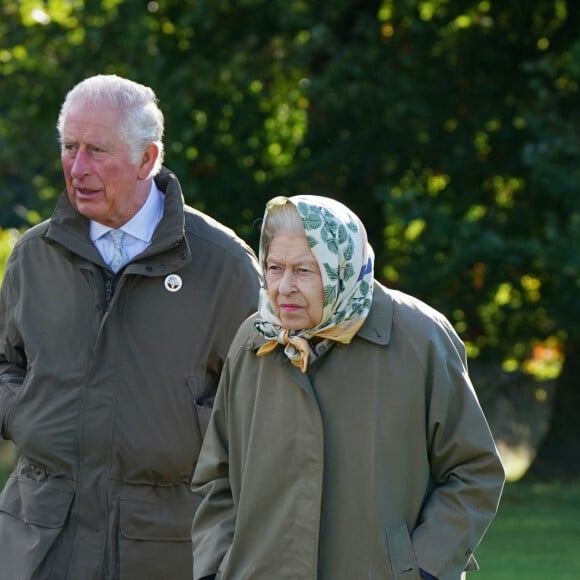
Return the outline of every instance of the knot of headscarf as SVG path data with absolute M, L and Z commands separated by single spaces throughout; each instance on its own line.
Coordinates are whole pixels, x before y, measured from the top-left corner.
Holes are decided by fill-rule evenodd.
M 259 319 L 254 322 L 255 330 L 268 341 L 257 350 L 257 356 L 263 356 L 273 351 L 279 343 L 285 346 L 284 352 L 293 364 L 305 372 L 313 352 L 308 341 L 314 337 L 348 344 L 364 322 L 369 312 L 372 301 L 373 273 L 373 250 L 368 242 L 365 228 L 359 218 L 348 208 L 335 200 L 321 196 L 300 195 L 291 197 L 276 197 L 267 203 L 264 219 L 265 224 L 269 212 L 274 206 L 291 203 L 296 207 L 301 218 L 312 253 L 319 265 L 323 283 L 324 302 L 322 319 L 316 327 L 299 330 L 289 330 L 283 327 L 272 307 L 265 284 L 266 254 L 263 234 L 260 239 L 259 260 L 262 271 L 262 283 L 259 302 Z
M 278 344 L 285 345 L 284 352 L 292 363 L 300 368 L 302 372 L 306 372 L 308 363 L 309 355 L 311 351 L 307 340 L 298 336 L 290 336 L 288 330 L 284 329 L 280 329 L 276 338 L 267 342 L 258 349 L 257 356 L 263 356 L 273 351 Z M 266 334 L 269 330 L 262 328 Z

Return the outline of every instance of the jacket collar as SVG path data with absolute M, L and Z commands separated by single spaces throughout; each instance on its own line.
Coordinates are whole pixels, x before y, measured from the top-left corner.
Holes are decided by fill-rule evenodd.
M 125 271 L 145 275 L 166 275 L 177 270 L 190 260 L 191 256 L 190 248 L 184 235 L 184 201 L 179 181 L 173 173 L 163 167 L 155 179 L 156 185 L 164 195 L 164 205 L 163 216 L 153 235 L 151 244 L 137 261 L 128 265 Z M 52 215 L 45 237 L 60 244 L 78 256 L 101 266 L 105 265 L 98 251 L 90 240 L 89 233 L 89 220 L 80 214 L 72 205 L 65 190 L 62 195 Z
M 387 289 L 375 280 L 374 282 L 372 304 L 369 314 L 363 325 L 356 335 L 368 341 L 381 345 L 389 344 L 393 320 L 394 308 L 393 300 Z
M 388 290 L 375 280 L 374 285 L 372 305 L 366 320 L 355 336 L 381 346 L 386 346 L 390 340 L 394 311 L 394 305 L 392 297 Z M 304 374 L 296 367 L 292 365 L 280 348 L 266 356 L 277 357 L 282 365 L 291 375 L 296 383 L 310 396 L 315 397 L 309 373 Z M 266 342 L 265 338 L 253 331 L 245 346 L 245 350 L 254 350 Z M 259 316 L 255 314 L 249 321 L 255 320 Z

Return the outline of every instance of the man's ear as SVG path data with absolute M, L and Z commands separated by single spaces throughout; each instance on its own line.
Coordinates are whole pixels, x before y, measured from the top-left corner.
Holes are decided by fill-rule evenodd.
M 156 162 L 159 154 L 159 149 L 156 144 L 152 143 L 146 149 L 143 153 L 141 159 L 138 169 L 138 175 L 139 179 L 144 180 L 149 178 Z

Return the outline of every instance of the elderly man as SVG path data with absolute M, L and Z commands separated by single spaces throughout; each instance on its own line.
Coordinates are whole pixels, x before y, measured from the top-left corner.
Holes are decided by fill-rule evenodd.
M 0 424 L 2 438 L 14 441 L 22 456 L 0 496 L 0 580 L 191 579 L 192 567 L 190 527 L 197 504 L 189 486 L 225 357 L 238 325 L 256 308 L 259 284 L 255 255 L 233 232 L 206 215 L 185 206 L 177 177 L 163 167 L 163 117 L 152 89 L 114 75 L 97 75 L 80 82 L 67 95 L 57 121 L 66 188 L 51 218 L 26 232 L 16 245 L 8 263 L 0 296 Z

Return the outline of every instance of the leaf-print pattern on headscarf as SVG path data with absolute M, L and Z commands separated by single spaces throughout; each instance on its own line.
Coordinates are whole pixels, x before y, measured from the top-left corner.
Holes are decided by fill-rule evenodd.
M 374 253 L 367 239 L 366 231 L 360 219 L 348 208 L 338 201 L 322 196 L 299 195 L 291 197 L 276 197 L 267 203 L 263 224 L 274 206 L 291 203 L 295 206 L 301 218 L 311 250 L 319 265 L 323 283 L 323 313 L 321 321 L 316 327 L 299 330 L 289 330 L 283 327 L 271 305 L 265 285 L 266 258 L 263 232 L 260 240 L 259 259 L 262 271 L 262 287 L 260 291 L 259 312 L 260 317 L 255 323 L 255 330 L 269 341 L 258 350 L 258 356 L 262 356 L 274 350 L 278 344 L 284 345 L 286 356 L 305 373 L 312 353 L 308 341 L 314 337 L 348 344 L 366 319 L 372 303 Z

